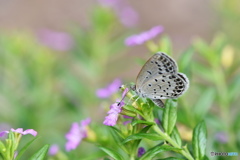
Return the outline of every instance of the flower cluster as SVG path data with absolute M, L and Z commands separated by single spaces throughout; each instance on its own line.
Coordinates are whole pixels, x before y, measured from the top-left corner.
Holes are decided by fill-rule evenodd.
M 23 128 L 19 128 L 15 129 L 12 128 L 10 131 L 14 132 L 19 133 L 22 135 L 30 134 L 34 136 L 38 135 L 37 134 L 37 132 L 36 131 L 32 129 L 28 129 L 24 131 Z M 1 132 L 0 133 L 0 137 L 2 137 L 6 134 L 10 132 L 8 131 L 3 131 Z
M 50 146 L 48 153 L 49 155 L 53 156 L 57 154 L 59 150 L 59 146 L 56 144 L 54 144 Z
M 110 97 L 110 96 L 118 91 L 120 86 L 121 86 L 122 83 L 120 79 L 115 79 L 115 80 L 104 88 L 101 88 L 96 91 L 96 95 L 100 98 L 106 98 Z
M 143 32 L 139 34 L 133 35 L 129 37 L 125 40 L 125 45 L 130 46 L 140 45 L 152 39 L 158 35 L 163 32 L 164 28 L 161 26 L 156 26 L 147 31 Z
M 44 29 L 39 31 L 38 36 L 39 42 L 46 46 L 47 46 L 58 51 L 67 51 L 72 48 L 73 44 L 73 40 L 72 37 L 68 34 L 64 32 L 59 32 L 47 29 Z
M 68 152 L 72 150 L 77 148 L 77 147 L 80 143 L 82 140 L 82 139 L 87 137 L 87 126 L 91 123 L 91 119 L 89 118 L 86 119 L 81 121 L 80 124 L 76 122 L 72 124 L 70 131 L 67 133 L 65 137 L 66 137 L 67 141 L 66 145 L 65 146 L 66 151 L 68 151 Z
M 116 102 L 110 106 L 110 110 L 108 112 L 108 116 L 106 116 L 104 121 L 103 124 L 105 125 L 112 126 L 116 125 L 116 121 L 117 123 L 119 113 L 121 113 L 122 109 L 122 107 L 126 104 L 123 101 L 123 100 L 125 97 L 128 91 L 129 91 L 128 88 L 126 88 L 123 93 L 122 96 L 122 100 L 120 102 Z
M 99 1 L 103 6 L 110 7 L 114 10 L 119 18 L 121 23 L 127 27 L 131 27 L 135 26 L 138 22 L 139 18 L 138 14 L 130 5 L 129 6 L 125 0 L 99 0 Z

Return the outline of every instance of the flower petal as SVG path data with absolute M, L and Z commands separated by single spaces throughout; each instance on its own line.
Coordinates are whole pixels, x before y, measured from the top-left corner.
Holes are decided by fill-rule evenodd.
M 65 148 L 68 152 L 77 148 L 77 146 L 81 143 L 82 139 L 87 137 L 87 131 L 86 127 L 90 124 L 91 120 L 92 119 L 88 118 L 86 119 L 81 121 L 80 124 L 75 122 L 72 125 L 69 132 L 65 135 L 66 139 L 67 139 L 67 143 L 65 144 Z
M 12 133 L 13 132 L 16 132 L 22 134 L 23 134 L 23 128 L 19 128 L 15 129 L 11 128 Z
M 139 147 L 138 152 L 138 157 L 140 157 L 145 153 L 145 149 L 143 147 Z
M 32 129 L 28 129 L 26 130 L 22 133 L 23 135 L 30 134 L 34 136 L 37 136 L 37 131 L 36 131 Z
M 156 26 L 147 31 L 143 32 L 139 34 L 133 35 L 127 38 L 126 37 L 125 44 L 125 45 L 130 46 L 140 45 L 147 41 L 151 40 L 152 39 L 158 35 L 158 34 L 162 33 L 164 28 L 161 26 Z
M 59 146 L 56 144 L 54 144 L 50 146 L 48 154 L 52 156 L 56 155 L 59 151 Z
M 10 132 L 7 131 L 4 131 L 0 132 L 0 137 L 2 137 L 6 135 L 6 134 Z

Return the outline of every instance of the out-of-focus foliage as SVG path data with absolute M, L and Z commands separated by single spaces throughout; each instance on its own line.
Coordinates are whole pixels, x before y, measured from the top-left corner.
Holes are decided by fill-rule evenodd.
M 230 0 L 232 1 L 225 0 L 221 0 L 219 1 L 214 1 L 214 6 L 219 14 L 220 15 L 219 22 L 221 31 L 222 31 L 227 34 L 227 39 L 229 39 L 232 44 L 236 47 L 239 48 L 240 39 L 237 33 L 240 27 L 240 9 L 239 11 L 240 6 L 240 2 L 237 0 Z
M 89 27 L 76 26 L 71 29 L 69 35 L 73 38 L 74 44 L 68 51 L 57 51 L 41 44 L 35 34 L 26 31 L 20 32 L 0 32 L 0 124 L 4 123 L 14 128 L 20 127 L 36 129 L 41 137 L 35 141 L 24 156 L 29 157 L 46 143 L 53 144 L 57 143 L 62 151 L 57 154 L 55 158 L 51 157 L 50 159 L 66 159 L 67 155 L 76 159 L 81 158 L 96 159 L 107 155 L 93 145 L 84 142 L 74 151 L 66 153 L 64 147 L 66 141 L 64 137 L 72 122 L 80 120 L 91 115 L 97 121 L 91 125 L 86 141 L 110 148 L 117 145 L 116 138 L 109 135 L 112 130 L 102 124 L 102 116 L 107 113 L 102 110 L 109 107 L 108 100 L 99 100 L 94 92 L 108 83 L 103 81 L 114 71 L 110 70 L 109 61 L 112 56 L 120 57 L 127 51 L 123 44 L 125 36 L 129 31 L 121 25 L 117 18 L 109 8 L 96 7 L 90 17 Z M 178 117 L 176 123 L 180 134 L 183 141 L 177 136 L 178 143 L 184 144 L 192 139 L 192 132 L 194 127 L 204 119 L 208 132 L 206 155 L 210 155 L 210 151 L 223 152 L 236 152 L 240 150 L 240 111 L 239 107 L 240 99 L 240 71 L 239 67 L 240 61 L 239 39 L 240 17 L 239 0 L 224 0 L 213 3 L 218 10 L 222 33 L 215 35 L 210 43 L 200 38 L 194 40 L 189 48 L 177 55 L 172 50 L 171 38 L 166 35 L 162 36 L 158 42 L 148 41 L 146 45 L 151 52 L 163 51 L 172 56 L 178 63 L 179 71 L 185 73 L 190 79 L 190 89 L 179 100 L 177 111 Z M 211 157 L 211 159 L 221 159 L 221 157 Z M 172 132 L 177 133 L 176 127 Z M 146 61 L 139 60 L 141 64 Z M 147 142 L 145 146 L 151 146 Z
M 45 46 L 39 41 L 38 37 L 31 32 L 24 31 L 20 32 L 0 32 L 0 83 L 0 106 L 1 110 L 0 115 L 0 122 L 5 123 L 14 128 L 20 126 L 24 128 L 33 128 L 38 131 L 42 137 L 42 141 L 35 145 L 37 147 L 42 146 L 42 144 L 59 142 L 63 147 L 65 142 L 64 136 L 73 121 L 78 121 L 84 117 L 88 117 L 93 111 L 92 115 L 96 115 L 98 111 L 102 109 L 98 103 L 99 101 L 95 93 L 96 89 L 103 86 L 102 81 L 109 73 L 107 70 L 110 55 L 117 54 L 123 47 L 123 40 L 120 34 L 122 30 L 113 14 L 111 10 L 104 8 L 97 8 L 92 15 L 92 23 L 90 27 L 85 29 L 77 27 L 72 28 L 71 32 L 74 43 L 72 49 L 63 52 L 55 50 Z M 97 120 L 103 116 L 100 116 L 95 119 Z M 118 24 L 118 30 L 115 29 Z

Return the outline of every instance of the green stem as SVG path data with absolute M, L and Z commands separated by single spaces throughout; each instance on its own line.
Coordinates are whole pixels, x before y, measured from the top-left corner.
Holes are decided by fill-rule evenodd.
M 166 141 L 170 143 L 173 147 L 182 149 L 179 153 L 186 157 L 189 160 L 194 160 L 194 159 L 186 147 L 184 148 L 183 148 L 176 143 L 169 135 L 161 131 L 160 129 L 154 121 L 153 118 L 155 117 L 151 114 L 137 113 L 139 114 L 146 120 L 150 122 L 154 122 L 153 128 L 155 131 L 156 132 Z M 128 91 L 127 95 L 131 100 L 133 96 L 130 91 L 129 93 Z M 134 155 L 131 154 L 130 156 L 130 160 L 134 160 Z M 126 87 L 124 87 L 126 86 L 122 87 L 123 91 Z
M 172 139 L 171 138 L 169 135 L 161 131 L 159 127 L 155 124 L 154 126 L 153 124 L 153 127 L 154 131 L 158 133 L 163 139 L 170 143 L 173 147 L 177 148 L 181 148 L 182 150 L 180 151 L 180 155 L 181 154 L 187 158 L 189 160 L 194 160 L 194 159 L 191 154 L 187 151 L 186 150 L 188 149 L 185 149 L 180 146 Z

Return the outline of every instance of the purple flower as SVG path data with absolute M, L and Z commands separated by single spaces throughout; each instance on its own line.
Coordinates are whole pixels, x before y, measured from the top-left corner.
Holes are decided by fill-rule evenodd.
M 129 121 L 125 121 L 124 120 L 123 125 L 126 125 L 132 122 L 133 121 L 127 120 Z
M 1 132 L 0 133 L 0 137 L 4 137 L 7 133 L 10 133 L 7 131 L 3 131 Z
M 126 115 L 123 115 L 123 118 L 129 119 L 133 119 L 134 118 Z
M 120 79 L 115 79 L 114 81 L 104 88 L 99 89 L 96 91 L 96 95 L 100 98 L 107 98 L 118 91 L 120 86 L 121 86 L 122 83 Z
M 139 147 L 138 152 L 138 157 L 140 157 L 145 153 L 145 149 L 143 147 Z
M 122 111 L 121 109 L 123 105 L 124 107 L 124 102 L 117 102 L 113 104 L 110 106 L 110 109 L 108 113 L 108 116 L 106 116 L 104 121 L 103 124 L 105 125 L 112 126 L 116 125 L 116 123 L 118 119 L 118 114 Z
M 136 35 L 133 35 L 129 37 L 125 40 L 125 45 L 130 46 L 140 45 L 152 39 L 158 35 L 159 34 L 163 32 L 163 27 L 161 26 L 156 26 L 154 27 L 149 30 Z
M 77 147 L 80 143 L 82 140 L 82 139 L 87 137 L 87 126 L 90 124 L 91 120 L 92 119 L 88 118 L 86 119 L 81 121 L 80 124 L 76 122 L 72 124 L 70 131 L 65 135 L 65 136 L 67 140 L 67 142 L 65 146 L 66 151 L 68 151 L 68 152 L 72 150 L 77 148 Z
M 19 129 L 14 130 L 16 129 L 11 129 L 12 132 L 16 132 L 22 134 L 23 135 L 30 134 L 34 136 L 38 135 L 37 134 L 37 132 L 36 131 L 32 129 L 28 129 L 24 131 L 23 132 L 23 128 L 17 128 Z
M 121 23 L 127 27 L 131 27 L 135 26 L 138 22 L 139 19 L 138 16 L 137 12 L 131 7 L 129 6 L 125 6 L 127 7 L 124 7 L 117 12 L 119 13 L 117 13 L 120 19 Z
M 127 27 L 131 27 L 135 26 L 138 22 L 139 18 L 138 13 L 129 5 L 128 5 L 127 1 L 123 0 L 99 0 L 99 1 L 103 6 L 110 7 L 113 9 L 120 20 L 120 21 L 123 25 Z
M 157 124 L 161 124 L 159 119 L 155 118 L 154 120 L 156 123 Z
M 73 44 L 73 40 L 70 35 L 64 32 L 58 32 L 46 29 L 39 31 L 38 38 L 39 40 L 42 44 L 47 46 L 53 49 L 60 51 L 67 51 L 72 48 Z
M 103 124 L 105 125 L 112 126 L 116 125 L 116 121 L 117 123 L 119 113 L 121 113 L 122 109 L 122 107 L 126 104 L 123 101 L 123 100 L 125 97 L 128 91 L 128 88 L 126 88 L 123 93 L 122 96 L 122 100 L 119 102 L 117 102 L 113 104 L 110 106 L 110 110 L 108 112 L 108 116 L 106 116 L 104 121 Z
M 222 143 L 227 143 L 229 141 L 229 137 L 228 136 L 225 132 L 219 132 L 215 134 L 215 138 L 218 139 L 216 140 Z
M 28 129 L 24 131 L 23 128 L 13 129 L 12 127 L 11 131 L 14 132 L 16 132 L 22 134 L 23 135 L 30 134 L 34 136 L 38 135 L 37 134 L 37 132 L 36 131 L 32 129 Z M 4 136 L 6 133 L 9 133 L 9 131 L 3 131 L 1 132 L 0 133 L 0 137 Z
M 54 144 L 50 146 L 48 154 L 52 156 L 56 155 L 57 154 L 59 150 L 59 146 L 56 144 Z

